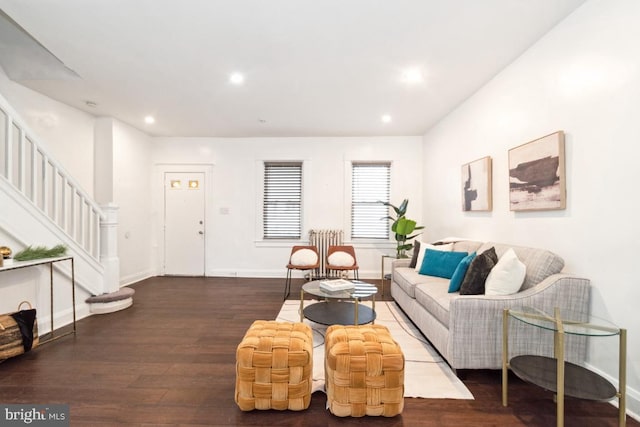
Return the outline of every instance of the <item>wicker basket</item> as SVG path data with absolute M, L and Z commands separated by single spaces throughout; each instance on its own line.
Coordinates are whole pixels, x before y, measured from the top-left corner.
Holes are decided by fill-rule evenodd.
M 325 337 L 325 383 L 328 406 L 333 415 L 343 417 L 347 416 L 360 417 L 367 415 L 391 417 L 401 413 L 404 405 L 404 356 L 399 346 L 392 338 L 387 328 L 380 325 L 345 326 L 333 325 L 328 328 Z
M 0 361 L 23 354 L 25 351 L 23 339 L 20 329 L 16 321 L 11 314 L 0 314 Z M 34 321 L 33 328 L 33 341 L 30 349 L 35 348 L 39 343 L 37 321 Z M 19 312 L 24 304 L 28 305 L 28 310 L 35 310 L 28 301 L 22 301 L 17 308 Z
M 303 410 L 309 407 L 311 397 L 313 344 L 311 327 L 302 323 L 290 323 L 258 320 L 253 323 L 237 348 L 236 357 L 236 378 L 235 401 L 242 411 L 275 409 L 280 410 Z

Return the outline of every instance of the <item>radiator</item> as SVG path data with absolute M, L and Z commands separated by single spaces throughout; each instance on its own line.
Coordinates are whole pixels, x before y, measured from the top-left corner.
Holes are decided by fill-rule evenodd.
M 319 278 L 328 277 L 330 276 L 326 269 L 326 259 L 329 246 L 337 246 L 343 244 L 343 230 L 309 230 L 309 244 L 317 247 L 320 257 L 320 266 L 317 273 Z M 336 275 L 337 272 L 333 271 L 330 275 Z

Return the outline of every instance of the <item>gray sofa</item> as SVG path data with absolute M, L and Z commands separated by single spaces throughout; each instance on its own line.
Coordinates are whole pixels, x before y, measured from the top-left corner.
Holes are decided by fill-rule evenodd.
M 448 294 L 449 280 L 437 277 L 421 275 L 409 267 L 410 259 L 393 260 L 392 267 L 391 295 L 453 369 L 499 369 L 502 365 L 502 317 L 504 308 L 517 309 L 526 306 L 538 308 L 548 313 L 553 313 L 554 307 L 582 313 L 589 313 L 590 280 L 561 273 L 564 266 L 563 259 L 547 250 L 515 246 L 491 242 L 466 241 L 454 242 L 453 251 L 481 253 L 493 246 L 499 258 L 508 248 L 513 248 L 520 261 L 526 265 L 526 276 L 521 289 L 515 294 L 503 296 L 473 295 L 461 295 L 457 292 Z M 553 332 L 510 318 L 509 329 L 509 357 L 522 354 L 553 355 Z M 566 359 L 575 363 L 583 362 L 586 356 L 586 337 L 567 336 L 565 340 Z

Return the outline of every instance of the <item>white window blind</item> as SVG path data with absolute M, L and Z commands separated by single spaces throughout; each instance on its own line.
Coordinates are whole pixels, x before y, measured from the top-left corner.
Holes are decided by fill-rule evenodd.
M 388 202 L 390 197 L 390 163 L 352 163 L 352 185 L 351 238 L 389 239 L 389 225 L 388 220 L 384 219 L 388 214 L 388 207 L 378 202 Z
M 263 227 L 264 239 L 299 239 L 301 235 L 302 191 L 302 162 L 264 162 L 264 194 L 263 217 Z

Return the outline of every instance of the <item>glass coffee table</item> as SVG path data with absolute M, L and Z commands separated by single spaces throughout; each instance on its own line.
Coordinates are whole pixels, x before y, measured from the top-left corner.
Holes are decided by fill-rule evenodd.
M 317 323 L 327 325 L 339 324 L 344 325 L 359 325 L 371 323 L 376 319 L 375 306 L 375 296 L 378 291 L 377 286 L 358 280 L 353 280 L 354 288 L 340 291 L 326 291 L 320 287 L 321 280 L 316 280 L 304 284 L 301 289 L 300 302 L 300 319 L 301 323 L 305 318 Z M 305 292 L 323 299 L 304 308 L 303 305 Z M 372 297 L 372 307 L 361 304 L 362 299 Z
M 626 330 L 618 327 L 602 319 L 592 319 L 589 315 L 556 309 L 552 315 L 531 307 L 525 307 L 518 309 L 504 309 L 503 314 L 502 396 L 503 406 L 507 406 L 507 380 L 509 367 L 519 378 L 555 393 L 557 426 L 564 426 L 564 395 L 576 398 L 599 401 L 607 401 L 617 397 L 619 401 L 619 426 L 626 426 Z M 607 379 L 584 367 L 564 360 L 565 335 L 575 335 L 591 337 L 619 336 L 619 387 L 618 391 Z M 553 331 L 554 337 L 554 357 L 535 355 L 519 355 L 508 360 L 508 323 L 509 317 L 535 327 Z

